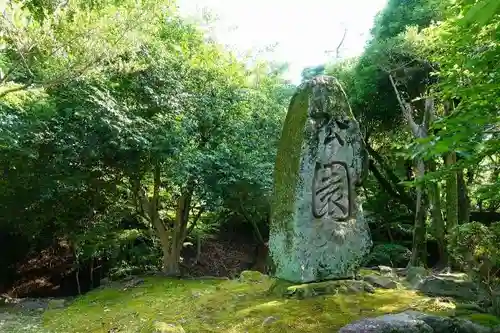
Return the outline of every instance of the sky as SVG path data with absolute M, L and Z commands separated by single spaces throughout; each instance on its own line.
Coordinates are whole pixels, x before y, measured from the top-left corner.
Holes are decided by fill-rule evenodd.
M 362 52 L 375 16 L 384 6 L 388 0 L 231 0 L 177 0 L 180 12 L 186 17 L 200 18 L 207 10 L 218 18 L 212 24 L 212 33 L 219 42 L 226 45 L 233 50 L 241 54 L 248 51 L 259 52 L 259 57 L 270 60 L 289 63 L 289 71 L 286 76 L 295 83 L 300 82 L 300 73 L 304 67 L 322 64 L 335 57 L 335 51 L 343 36 L 345 29 L 347 29 L 346 37 L 340 53 L 340 57 L 347 57 L 356 55 Z M 269 47 L 274 45 L 271 51 L 264 51 Z

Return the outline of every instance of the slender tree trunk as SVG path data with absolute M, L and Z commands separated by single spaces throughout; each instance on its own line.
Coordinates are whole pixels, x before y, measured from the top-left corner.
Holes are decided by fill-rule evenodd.
M 79 273 L 80 275 L 80 270 L 79 265 L 76 270 L 75 279 L 76 279 L 77 289 L 78 294 L 81 295 L 81 291 L 80 278 Z
M 163 268 L 164 273 L 169 276 L 180 276 L 180 260 L 181 252 L 185 238 L 187 237 L 188 229 L 189 214 L 194 190 L 194 182 L 191 178 L 182 193 L 177 200 L 177 204 L 176 215 L 170 241 L 169 247 L 164 251 Z M 197 216 L 201 215 L 201 213 Z
M 458 225 L 458 189 L 457 172 L 452 170 L 449 174 L 446 180 L 446 203 L 447 225 L 447 229 L 448 233 L 456 226 Z M 448 152 L 445 157 L 445 167 L 453 167 L 456 161 L 456 156 L 455 152 Z
M 470 220 L 470 198 L 469 198 L 467 185 L 464 178 L 464 174 L 463 170 L 459 170 L 457 174 L 458 188 L 458 224 L 468 223 Z
M 413 235 L 412 256 L 409 262 L 408 266 L 416 266 L 420 264 L 425 264 L 426 254 L 426 223 L 427 210 L 425 198 L 425 186 L 422 182 L 419 182 L 416 189 L 416 200 L 415 221 Z M 435 115 L 434 105 L 434 101 L 431 97 L 425 98 L 425 108 L 421 124 L 416 123 L 412 115 L 413 109 L 410 103 L 405 102 L 401 96 L 391 73 L 389 73 L 389 78 L 404 117 L 408 124 L 412 133 L 415 138 L 427 138 L 429 126 L 432 122 Z M 421 181 L 425 174 L 425 162 L 421 159 L 416 159 L 417 172 L 416 177 L 417 181 Z
M 196 253 L 195 262 L 193 263 L 197 264 L 199 262 L 201 255 L 201 237 L 199 233 L 197 233 L 196 236 L 197 247 L 196 248 Z
M 426 214 L 427 209 L 424 198 L 424 188 L 423 184 L 417 184 L 417 191 L 416 210 L 413 237 L 412 255 L 408 266 L 414 266 L 425 265 L 426 251 Z M 417 160 L 417 179 L 421 179 L 425 174 L 425 163 L 421 160 Z
M 458 225 L 458 198 L 459 200 L 458 191 L 458 186 L 457 171 L 450 171 L 446 179 L 446 227 L 448 234 L 454 228 Z M 450 151 L 444 155 L 445 168 L 452 168 L 455 164 L 457 159 L 455 151 Z M 446 117 L 451 114 L 453 106 L 452 102 L 449 101 L 444 103 L 444 113 Z
M 440 187 L 438 182 L 433 182 L 428 185 L 429 199 L 431 206 L 432 227 L 432 231 L 437 243 L 438 249 L 439 258 L 437 266 L 439 268 L 443 268 L 447 267 L 448 263 L 448 259 L 445 240 L 445 225 L 444 220 L 442 215 Z M 435 162 L 431 161 L 429 164 L 429 168 L 431 172 L 436 170 Z

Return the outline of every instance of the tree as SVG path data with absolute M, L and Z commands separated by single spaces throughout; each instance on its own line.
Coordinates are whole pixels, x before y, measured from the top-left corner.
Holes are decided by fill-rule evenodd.
M 82 262 L 94 256 L 110 256 L 123 229 L 120 221 L 130 219 L 150 231 L 152 243 L 158 243 L 163 255 L 160 264 L 167 275 L 178 275 L 180 271 L 180 254 L 187 236 L 213 213 L 227 208 L 246 217 L 251 224 L 264 222 L 276 141 L 289 95 L 293 88 L 282 79 L 282 66 L 264 63 L 248 67 L 214 42 L 207 41 L 199 29 L 179 18 L 167 3 L 97 1 L 88 8 L 83 2 L 72 2 L 60 8 L 49 2 L 23 8 L 19 2 L 12 2 L 9 11 L 27 19 L 11 29 L 3 40 L 6 46 L 0 57 L 8 69 L 2 77 L 0 114 L 0 165 L 8 177 L 0 182 L 2 210 L 13 212 L 0 219 L 0 227 L 9 232 L 19 232 L 28 239 L 37 239 L 32 248 L 47 246 L 56 236 L 70 241 L 76 255 Z M 48 44 L 40 44 L 36 37 L 43 29 L 54 37 Z M 18 48 L 24 43 L 33 49 Z M 73 37 L 81 42 L 73 45 Z M 146 20 L 147 24 L 134 26 Z M 67 53 L 53 52 L 60 49 Z

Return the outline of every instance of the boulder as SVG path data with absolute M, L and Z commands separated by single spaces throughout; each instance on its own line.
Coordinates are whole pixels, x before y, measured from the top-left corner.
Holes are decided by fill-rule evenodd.
M 385 315 L 380 317 L 363 319 L 347 325 L 340 329 L 338 333 L 491 333 L 493 330 L 473 323 L 467 320 L 437 316 L 414 311 L 406 311 L 401 313 Z
M 428 270 L 423 267 L 410 267 L 404 271 L 400 272 L 401 273 L 405 275 L 406 279 L 410 284 L 413 288 L 419 285 L 430 273 Z
M 350 108 L 347 97 L 340 83 L 336 78 L 327 76 L 318 76 L 301 84 L 292 98 L 284 125 L 277 153 L 270 225 L 269 252 L 271 258 L 270 269 L 274 276 L 295 283 L 304 283 L 338 279 L 352 278 L 370 250 L 372 243 L 368 226 L 357 194 L 367 172 L 367 155 L 359 125 Z
M 417 290 L 429 296 L 447 296 L 465 300 L 478 300 L 478 288 L 474 282 L 465 280 L 458 280 L 450 278 L 446 278 L 435 276 L 428 276 L 418 283 L 416 287 Z
M 309 298 L 322 295 L 351 294 L 357 294 L 366 292 L 369 293 L 373 293 L 374 289 L 370 284 L 365 281 L 359 280 L 336 280 L 332 281 L 328 281 L 312 283 L 308 283 L 299 285 L 292 285 L 284 281 L 278 281 L 274 284 L 270 293 L 279 296 L 288 298 L 303 299 Z
M 250 283 L 260 282 L 264 281 L 265 278 L 267 278 L 267 276 L 257 271 L 244 271 L 240 273 L 239 280 L 241 282 L 252 282 Z
M 394 275 L 394 271 L 392 267 L 380 265 L 377 268 L 381 275 Z
M 145 281 L 144 279 L 140 278 L 135 278 L 135 277 L 131 279 L 128 279 L 126 283 L 125 282 L 124 286 L 125 291 L 126 289 L 133 288 L 144 283 Z
M 368 318 L 360 320 L 342 327 L 339 331 L 339 333 L 434 333 L 431 327 L 421 320 L 414 317 L 407 313 L 400 313 L 398 314 L 394 314 L 373 318 Z
M 66 300 L 62 299 L 52 299 L 48 301 L 47 306 L 48 304 L 48 309 L 57 309 L 64 308 L 66 305 Z
M 382 288 L 385 289 L 392 289 L 397 288 L 397 284 L 392 278 L 388 276 L 376 275 L 369 275 L 364 277 L 364 280 L 376 287 Z

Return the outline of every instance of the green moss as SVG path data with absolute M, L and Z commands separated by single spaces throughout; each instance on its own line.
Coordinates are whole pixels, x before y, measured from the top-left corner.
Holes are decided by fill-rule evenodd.
M 171 327 L 181 327 L 189 333 L 206 332 L 237 333 L 242 332 L 256 333 L 261 332 L 332 332 L 357 319 L 410 309 L 441 314 L 450 314 L 453 310 L 452 305 L 406 290 L 378 290 L 373 293 L 339 293 L 335 295 L 322 295 L 302 300 L 287 298 L 268 292 L 276 285 L 286 286 L 290 284 L 265 277 L 260 281 L 218 280 L 174 280 L 156 277 L 147 277 L 143 285 L 128 290 L 116 289 L 95 290 L 79 298 L 67 308 L 47 311 L 44 315 L 44 324 L 50 332 L 78 332 L 102 333 L 114 330 L 121 333 L 134 332 L 151 333 L 155 323 L 161 322 Z M 269 316 L 277 319 L 263 326 L 263 323 Z
M 380 275 L 380 273 L 379 271 L 363 268 L 362 268 L 357 271 L 357 275 L 361 276 L 361 277 L 373 275 Z
M 281 231 L 285 231 L 285 235 L 287 234 L 288 222 L 293 218 L 296 189 L 300 164 L 300 159 L 302 144 L 304 137 L 304 128 L 307 116 L 309 88 L 304 90 L 300 90 L 294 95 L 290 104 L 279 144 L 275 167 L 274 182 L 274 191 L 272 207 L 272 221 L 271 228 L 275 228 Z
M 499 326 L 500 324 L 500 318 L 497 317 L 493 315 L 484 313 L 472 313 L 472 314 L 461 316 L 460 317 L 464 319 L 467 319 L 476 323 L 480 324 L 484 326 L 491 327 Z
M 240 273 L 239 281 L 242 282 L 250 282 L 248 283 L 256 282 L 258 283 L 263 281 L 269 278 L 268 276 L 261 273 L 262 272 L 254 271 L 244 271 Z
M 314 297 L 321 295 L 329 295 L 346 294 L 361 293 L 369 291 L 372 289 L 366 282 L 354 280 L 339 280 L 335 281 L 328 281 L 313 283 L 309 283 L 298 285 L 292 285 L 286 286 L 286 284 L 282 284 L 280 288 L 274 288 L 274 295 L 280 295 L 286 297 L 291 297 L 299 299 L 302 299 Z

